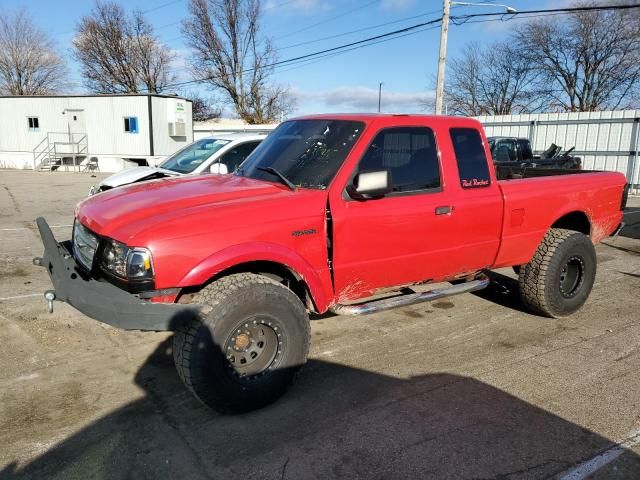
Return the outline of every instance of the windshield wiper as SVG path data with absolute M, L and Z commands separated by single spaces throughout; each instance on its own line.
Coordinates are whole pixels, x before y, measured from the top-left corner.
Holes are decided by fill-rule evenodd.
M 263 171 L 271 174 L 278 177 L 281 181 L 293 191 L 297 191 L 297 186 L 290 181 L 289 179 L 276 169 L 272 167 L 256 167 L 257 170 Z

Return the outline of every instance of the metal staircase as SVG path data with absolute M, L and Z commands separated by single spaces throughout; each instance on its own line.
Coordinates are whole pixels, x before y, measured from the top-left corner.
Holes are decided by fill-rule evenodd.
M 34 170 L 41 171 L 52 171 L 60 169 L 70 170 L 70 168 L 74 170 L 79 169 L 82 162 L 88 155 L 88 139 L 86 133 L 56 132 L 48 132 L 46 136 L 33 150 L 33 160 Z

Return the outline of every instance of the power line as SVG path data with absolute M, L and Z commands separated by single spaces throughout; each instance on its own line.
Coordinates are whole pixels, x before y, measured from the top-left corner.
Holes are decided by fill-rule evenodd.
M 354 12 L 365 8 L 373 4 L 378 2 L 380 0 L 372 0 L 356 7 L 324 20 L 307 26 L 295 31 L 287 33 L 278 37 L 275 37 L 274 40 L 276 40 L 289 37 L 316 27 L 325 24 Z
M 181 23 L 182 21 L 183 20 L 178 20 L 180 21 L 173 22 L 159 26 L 155 27 L 154 26 L 154 30 L 160 30 L 169 27 L 177 25 Z
M 356 49 L 351 47 L 359 47 L 369 46 L 380 42 L 375 41 L 387 38 L 391 39 L 396 38 L 414 30 L 433 25 L 441 22 L 440 18 L 431 20 L 374 36 L 357 41 L 344 44 L 303 55 L 271 63 L 262 67 L 267 68 L 277 67 L 283 65 L 294 65 L 302 60 L 314 58 L 314 59 L 321 58 L 327 54 L 334 52 L 350 51 Z M 587 7 L 571 7 L 565 8 L 522 11 L 515 12 L 508 14 L 511 19 L 519 15 L 534 14 L 551 14 L 568 13 L 580 11 L 615 10 L 635 8 L 640 8 L 640 5 L 619 5 Z M 165 88 L 169 88 L 205 82 L 216 78 L 216 76 L 209 76 L 203 78 L 169 84 Z M 501 12 L 494 13 L 480 13 L 451 17 L 458 19 L 468 19 L 480 17 L 504 16 L 505 14 Z M 244 69 L 243 73 L 253 72 L 254 68 Z
M 148 13 L 153 12 L 171 5 L 184 2 L 182 1 L 184 0 L 174 0 L 170 1 L 152 8 L 144 10 L 142 10 L 142 13 Z
M 358 45 L 360 45 L 380 39 L 394 36 L 414 30 L 426 26 L 438 23 L 442 20 L 438 18 L 432 20 L 407 27 L 378 35 L 357 41 L 318 51 L 288 59 L 275 62 L 263 66 L 263 68 L 269 68 L 298 61 L 309 58 L 316 57 L 323 54 L 333 52 Z M 171 84 L 166 86 L 168 88 L 190 84 L 204 82 L 216 78 L 214 75 L 209 77 Z M 241 71 L 244 73 L 252 72 L 255 68 L 251 68 Z
M 283 50 L 305 45 L 315 43 L 326 40 L 336 38 L 353 34 L 382 27 L 399 23 L 434 14 L 440 12 L 437 10 L 396 20 L 362 28 L 345 32 L 316 39 L 294 44 L 287 45 L 282 47 L 278 47 L 278 50 Z
M 456 18 L 449 18 L 454 25 L 459 26 L 478 23 L 497 22 L 503 22 L 515 20 L 524 20 L 543 17 L 549 17 L 569 14 L 572 12 L 554 12 L 556 13 L 537 14 L 527 15 L 520 18 L 511 18 L 510 14 L 504 13 L 502 17 L 508 17 L 510 18 L 488 18 L 473 20 L 466 19 L 460 20 Z
M 323 61 L 329 58 L 333 58 L 340 55 L 359 49 L 387 42 L 412 35 L 428 31 L 439 27 L 439 25 L 433 25 L 429 27 L 420 29 L 390 38 L 384 39 L 366 44 L 353 47 L 344 50 L 323 55 L 309 59 L 285 65 L 285 66 L 292 65 L 296 65 L 296 66 L 282 70 L 278 70 L 279 73 L 285 72 Z
M 617 10 L 639 8 L 640 4 L 628 4 L 626 5 L 603 5 L 595 6 L 571 7 L 551 9 L 526 10 L 521 10 L 507 13 L 503 12 L 476 13 L 472 14 L 451 16 L 451 19 L 463 20 L 468 18 L 487 17 L 504 16 L 515 17 L 528 14 L 565 13 L 581 12 L 586 11 Z
M 263 11 L 269 10 L 282 7 L 292 3 L 297 0 L 289 0 L 281 3 L 269 6 L 261 9 Z
M 282 46 L 277 48 L 279 50 L 285 50 L 300 46 L 316 43 L 322 41 L 341 37 L 386 26 L 392 25 L 438 13 L 439 10 L 432 11 L 395 20 L 353 30 L 319 38 L 303 42 Z M 164 25 L 154 28 L 157 30 L 172 26 L 181 23 L 180 21 Z M 175 36 L 163 41 L 165 44 L 175 40 L 182 38 L 181 36 Z

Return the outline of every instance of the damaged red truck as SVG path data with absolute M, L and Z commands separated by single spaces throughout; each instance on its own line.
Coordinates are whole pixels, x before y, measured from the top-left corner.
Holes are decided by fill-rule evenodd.
M 72 241 L 57 243 L 43 218 L 37 220 L 46 252 L 33 263 L 46 267 L 55 289 L 45 293 L 52 309 L 54 299 L 67 302 L 90 317 L 122 329 L 175 331 L 173 353 L 177 369 L 186 386 L 205 404 L 224 412 L 242 412 L 271 403 L 284 392 L 306 360 L 310 338 L 309 313 L 363 314 L 481 289 L 490 283 L 483 271 L 508 266 L 517 267 L 523 303 L 537 314 L 560 318 L 581 308 L 592 288 L 596 269 L 595 244 L 620 227 L 626 192 L 624 176 L 618 173 L 557 170 L 523 170 L 494 167 L 482 127 L 476 120 L 458 117 L 354 114 L 310 116 L 286 121 L 267 137 L 235 174 L 159 180 L 108 191 L 85 200 L 77 207 Z

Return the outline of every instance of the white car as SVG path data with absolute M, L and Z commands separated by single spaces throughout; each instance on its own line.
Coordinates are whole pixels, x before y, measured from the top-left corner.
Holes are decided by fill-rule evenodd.
M 129 168 L 116 173 L 103 180 L 98 184 L 91 187 L 90 195 L 128 184 L 172 176 L 189 175 L 208 173 L 226 174 L 235 170 L 267 135 L 265 134 L 241 133 L 231 133 L 218 135 L 201 139 L 183 148 L 167 158 L 157 167 L 146 166 Z

